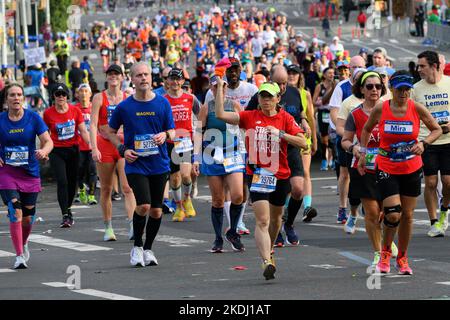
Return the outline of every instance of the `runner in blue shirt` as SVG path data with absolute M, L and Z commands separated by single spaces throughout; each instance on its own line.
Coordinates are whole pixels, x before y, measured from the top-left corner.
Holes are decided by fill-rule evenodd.
M 134 266 L 158 265 L 157 260 L 151 249 L 154 240 L 160 228 L 162 213 L 162 206 L 164 189 L 170 172 L 170 163 L 165 140 L 175 138 L 174 124 L 171 107 L 167 99 L 152 92 L 151 70 L 147 63 L 142 62 L 131 66 L 131 79 L 136 89 L 136 93 L 120 103 L 113 113 L 109 123 L 108 134 L 108 139 L 118 148 L 119 152 L 126 160 L 125 172 L 130 186 L 135 194 L 137 206 L 133 218 L 134 240 L 134 246 L 132 250 L 130 263 Z M 123 125 L 124 137 L 124 145 L 120 141 L 117 132 Z M 144 245 L 142 239 L 144 228 L 146 228 L 146 240 Z M 146 218 L 147 214 L 149 217 L 146 227 Z

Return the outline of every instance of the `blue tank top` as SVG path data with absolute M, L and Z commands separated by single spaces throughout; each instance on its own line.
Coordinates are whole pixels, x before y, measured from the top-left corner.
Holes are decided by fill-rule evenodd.
M 211 100 L 208 104 L 208 113 L 206 123 L 206 129 L 214 129 L 219 130 L 222 134 L 222 148 L 228 148 L 235 147 L 237 144 L 237 133 L 239 129 L 238 126 L 232 126 L 228 125 L 223 121 L 217 118 L 215 114 L 215 101 Z M 220 146 L 214 142 L 216 142 L 217 138 L 214 134 L 212 130 L 204 136 L 205 145 L 209 145 Z M 224 111 L 234 111 L 233 104 L 232 100 L 226 99 L 224 103 Z

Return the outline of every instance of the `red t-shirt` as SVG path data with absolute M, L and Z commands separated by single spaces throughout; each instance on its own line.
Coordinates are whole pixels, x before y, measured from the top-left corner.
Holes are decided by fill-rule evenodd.
M 420 126 L 420 118 L 416 110 L 415 105 L 413 100 L 409 99 L 407 110 L 404 116 L 400 118 L 395 117 L 391 111 L 390 100 L 384 102 L 382 106 L 382 114 L 379 121 L 380 141 L 380 150 L 376 162 L 379 169 L 393 175 L 409 174 L 419 170 L 423 165 L 421 157 L 409 152 L 410 148 L 417 142 Z M 383 155 L 386 151 L 389 154 Z
M 53 141 L 55 147 L 70 147 L 78 144 L 78 126 L 84 122 L 83 115 L 79 108 L 69 104 L 68 112 L 63 113 L 59 113 L 54 106 L 51 107 L 44 112 L 43 120 L 48 126 L 50 131 L 50 135 Z
M 246 170 L 248 175 L 253 175 L 253 171 L 248 164 L 254 164 L 258 167 L 267 169 L 273 173 L 277 179 L 289 179 L 291 172 L 288 164 L 287 155 L 287 147 L 288 143 L 282 138 L 280 142 L 276 137 L 271 138 L 268 134 L 266 128 L 268 126 L 272 126 L 291 135 L 296 135 L 304 132 L 299 126 L 291 115 L 282 109 L 275 116 L 267 116 L 260 110 L 241 111 L 239 114 L 240 118 L 239 126 L 246 130 L 245 143 L 249 158 Z
M 90 129 L 90 122 L 91 116 L 92 106 L 90 103 L 87 108 L 83 108 L 81 104 L 82 103 L 78 103 L 74 106 L 78 108 L 79 108 L 82 113 L 85 125 L 89 133 Z M 83 140 L 81 136 L 79 136 L 79 147 L 80 151 L 90 151 L 91 149 L 87 143 Z
M 192 94 L 184 93 L 178 98 L 174 98 L 167 94 L 163 95 L 169 102 L 172 108 L 173 118 L 175 125 L 176 134 L 176 138 L 189 137 L 192 139 L 193 127 L 193 119 L 194 97 Z M 168 140 L 167 143 L 173 143 L 172 141 Z

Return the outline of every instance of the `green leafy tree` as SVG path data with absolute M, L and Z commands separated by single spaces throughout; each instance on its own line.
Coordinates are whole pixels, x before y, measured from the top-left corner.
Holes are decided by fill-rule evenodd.
M 67 22 L 69 15 L 67 12 L 67 8 L 72 5 L 73 1 L 71 0 L 49 0 L 50 4 L 50 13 L 51 15 L 50 20 L 52 27 L 52 32 L 65 32 L 67 29 Z M 40 26 L 45 22 L 45 11 L 40 11 L 39 14 Z

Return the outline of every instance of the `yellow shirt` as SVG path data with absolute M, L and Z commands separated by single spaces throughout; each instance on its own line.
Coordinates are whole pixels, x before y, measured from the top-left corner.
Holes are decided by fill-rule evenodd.
M 339 111 L 337 118 L 340 119 L 346 120 L 348 117 L 351 111 L 363 103 L 364 99 L 359 99 L 353 95 L 351 95 L 351 96 L 344 100 Z M 392 95 L 390 91 L 388 91 L 386 95 L 380 98 L 380 101 L 384 102 L 384 101 L 392 99 Z
M 430 84 L 423 80 L 420 81 L 414 85 L 414 88 L 411 93 L 411 99 L 424 105 L 438 122 L 450 121 L 450 77 L 444 75 L 440 82 L 434 84 Z M 435 145 L 450 144 L 450 134 L 443 134 L 432 144 Z M 419 140 L 427 137 L 430 133 L 427 127 L 421 121 L 419 136 Z

